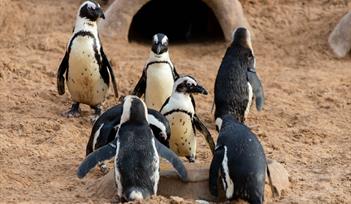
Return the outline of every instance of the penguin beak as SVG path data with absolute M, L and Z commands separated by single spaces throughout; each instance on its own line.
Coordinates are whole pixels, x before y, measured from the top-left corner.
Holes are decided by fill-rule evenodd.
M 161 52 L 162 46 L 159 42 L 159 45 L 158 43 L 156 49 L 156 53 L 158 56 Z
M 99 8 L 95 11 L 97 12 L 99 17 L 103 19 L 105 19 L 105 16 L 103 10 L 100 8 Z
M 190 90 L 191 93 L 195 93 L 195 94 L 197 93 L 205 95 L 208 95 L 208 93 L 206 89 L 199 85 L 198 85 L 191 87 Z

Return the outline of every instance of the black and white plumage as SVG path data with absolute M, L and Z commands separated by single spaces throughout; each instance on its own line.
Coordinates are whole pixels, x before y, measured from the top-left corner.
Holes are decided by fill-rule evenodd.
M 62 96 L 65 92 L 65 79 L 73 101 L 73 104 L 70 110 L 63 115 L 70 117 L 80 116 L 79 104 L 81 103 L 86 104 L 95 110 L 95 115 L 100 115 L 101 111 L 100 105 L 105 99 L 109 86 L 111 77 L 114 90 L 116 97 L 118 97 L 118 92 L 115 77 L 111 66 L 103 50 L 97 28 L 97 20 L 100 18 L 104 18 L 104 14 L 99 4 L 91 1 L 85 1 L 80 7 L 77 14 L 75 27 L 72 36 L 69 41 L 66 51 L 58 70 L 57 75 L 57 85 L 58 93 Z
M 103 113 L 95 122 L 93 126 L 89 140 L 86 147 L 86 157 L 92 152 L 96 150 L 101 147 L 106 145 L 114 140 L 120 123 L 121 116 L 123 112 L 123 104 L 119 104 L 113 107 L 112 107 Z M 148 114 L 147 116 L 150 127 L 152 130 L 155 137 L 163 144 L 167 147 L 169 147 L 170 128 L 168 120 L 159 112 L 152 109 L 148 109 Z M 100 163 L 99 165 L 102 171 L 102 172 L 106 172 L 107 168 L 104 163 Z
M 166 101 L 160 111 L 168 120 L 170 124 L 171 128 L 171 135 L 169 140 L 170 148 L 176 153 L 180 156 L 186 156 L 190 162 L 194 162 L 196 154 L 196 145 L 195 130 L 198 129 L 204 136 L 209 145 L 212 152 L 214 151 L 214 144 L 213 139 L 205 125 L 201 121 L 196 114 L 195 102 L 192 94 L 200 93 L 206 95 L 208 94 L 206 90 L 201 86 L 197 82 L 193 77 L 189 76 L 180 77 L 175 81 L 172 94 Z
M 265 176 L 267 167 L 266 158 L 262 146 L 254 133 L 251 132 L 249 128 L 235 119 L 231 114 L 227 114 L 222 118 L 223 120 L 219 133 L 214 156 L 210 168 L 209 186 L 211 194 L 217 196 L 217 182 L 219 170 L 221 173 L 221 177 L 225 192 L 226 198 L 230 200 L 236 200 L 241 199 L 247 201 L 251 204 L 261 204 L 264 200 L 264 196 Z
M 134 200 L 140 200 L 156 194 L 159 180 L 159 155 L 170 161 L 183 181 L 187 181 L 187 172 L 181 160 L 170 150 L 155 139 L 147 119 L 147 109 L 145 104 L 142 100 L 135 96 L 128 96 L 124 98 L 123 108 L 123 112 L 121 117 L 120 124 L 115 140 L 111 143 L 102 147 L 88 155 L 78 168 L 77 175 L 80 178 L 84 177 L 90 169 L 94 167 L 97 163 L 115 156 L 115 179 L 117 187 L 117 193 L 119 197 L 127 201 Z
M 256 98 L 256 107 L 258 111 L 262 110 L 264 103 L 264 95 L 262 86 L 260 80 L 256 74 L 255 59 L 251 44 L 250 33 L 246 28 L 240 27 L 233 32 L 233 41 L 227 50 L 218 71 L 215 83 L 215 92 L 214 97 L 216 126 L 220 125 L 222 116 L 229 113 L 236 117 L 240 122 L 244 122 L 250 108 L 253 96 Z
M 134 95 L 140 97 L 144 94 L 145 102 L 148 107 L 159 111 L 165 101 L 172 93 L 173 86 L 174 82 L 179 76 L 176 70 L 171 61 L 168 50 L 168 40 L 167 36 L 161 33 L 159 33 L 154 35 L 153 42 L 149 58 L 143 70 L 142 75 L 132 93 Z

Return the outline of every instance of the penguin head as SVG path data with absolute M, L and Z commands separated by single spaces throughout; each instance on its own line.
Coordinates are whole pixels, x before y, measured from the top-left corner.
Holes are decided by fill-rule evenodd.
M 251 35 L 249 31 L 249 30 L 244 27 L 237 27 L 233 32 L 233 36 L 232 45 L 239 45 L 243 47 L 248 48 L 251 50 L 252 50 Z
M 99 4 L 93 1 L 85 1 L 80 7 L 78 12 L 78 16 L 81 18 L 84 18 L 89 20 L 90 21 L 95 21 L 99 18 L 101 18 L 105 19 L 105 16 L 103 11 Z
M 153 36 L 152 48 L 151 49 L 154 54 L 154 55 L 158 56 L 163 54 L 164 53 L 168 51 L 168 38 L 165 34 L 159 33 Z
M 173 92 L 181 93 L 186 94 L 202 94 L 207 95 L 208 93 L 206 89 L 198 84 L 196 80 L 192 77 L 188 75 L 187 76 L 179 77 L 174 83 Z
M 148 122 L 147 115 L 147 108 L 145 104 L 139 97 L 130 95 L 124 98 L 123 107 L 123 112 L 121 117 L 120 124 L 122 124 L 128 121 L 128 122 L 141 123 L 146 123 Z
M 153 132 L 156 138 L 158 138 L 160 141 L 162 143 L 168 140 L 169 136 L 170 138 L 171 131 L 169 123 L 166 117 L 161 114 L 160 112 L 150 108 L 148 110 L 148 121 Z

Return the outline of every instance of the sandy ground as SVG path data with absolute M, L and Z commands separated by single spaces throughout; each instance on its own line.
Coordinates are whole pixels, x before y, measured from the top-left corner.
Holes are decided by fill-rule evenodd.
M 242 2 L 255 36 L 253 44 L 257 58 L 257 68 L 265 89 L 266 103 L 263 112 L 256 112 L 253 107 L 247 123 L 259 137 L 268 156 L 282 163 L 290 173 L 291 188 L 284 192 L 282 197 L 268 203 L 351 203 L 351 133 L 351 56 L 341 60 L 334 59 L 327 45 L 327 37 L 341 16 L 351 8 L 351 2 L 339 0 L 265 1 L 249 0 Z M 0 0 L 0 158 L 0 202 L 58 202 L 63 203 L 92 202 L 97 201 L 85 189 L 100 175 L 98 171 L 91 173 L 81 181 L 75 175 L 75 171 L 80 161 L 84 158 L 85 148 L 90 132 L 90 108 L 83 106 L 83 117 L 68 120 L 60 115 L 70 107 L 70 95 L 58 96 L 56 89 L 56 72 L 70 35 L 79 1 L 73 0 L 54 1 L 48 0 Z M 198 114 L 205 122 L 215 137 L 213 116 L 210 112 L 213 99 L 213 82 L 226 47 L 223 42 L 171 46 L 170 50 L 173 61 L 180 73 L 192 74 L 210 91 L 209 96 L 196 96 Z M 102 39 L 105 51 L 113 63 L 121 94 L 127 94 L 136 84 L 149 51 L 149 46 L 118 42 L 108 39 Z M 209 151 L 200 135 L 198 139 L 200 146 L 198 150 L 199 162 L 208 163 L 211 159 Z M 111 90 L 104 106 L 106 108 L 116 103 Z M 169 202 L 166 198 L 157 197 L 148 202 Z

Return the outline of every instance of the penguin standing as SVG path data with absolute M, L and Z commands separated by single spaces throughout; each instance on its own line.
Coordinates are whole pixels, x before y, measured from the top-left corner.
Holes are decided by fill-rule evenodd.
M 86 147 L 86 157 L 92 152 L 96 150 L 101 147 L 106 145 L 114 140 L 117 132 L 123 110 L 123 104 L 119 104 L 104 112 L 95 122 L 93 126 L 89 140 Z M 169 147 L 168 140 L 170 136 L 170 128 L 168 120 L 159 112 L 152 109 L 148 109 L 148 114 L 147 116 L 150 128 L 151 128 L 155 137 L 163 144 L 167 147 Z M 99 163 L 100 170 L 105 173 L 107 172 L 108 168 L 104 163 Z
M 155 139 L 147 121 L 147 110 L 146 106 L 142 100 L 135 96 L 128 96 L 124 98 L 123 111 L 120 122 L 120 126 L 115 139 L 111 144 L 105 146 L 90 154 L 80 165 L 76 174 L 80 178 L 84 177 L 92 167 L 94 167 L 97 163 L 115 156 L 115 179 L 117 187 L 117 193 L 119 197 L 127 201 L 140 200 L 151 196 L 156 195 L 158 186 L 159 176 L 159 155 L 170 161 L 183 181 L 187 181 L 187 172 L 181 160 L 170 150 Z
M 233 32 L 233 41 L 227 50 L 221 64 L 216 78 L 215 85 L 214 101 L 215 103 L 215 118 L 217 127 L 220 126 L 222 116 L 229 113 L 233 115 L 239 121 L 243 123 L 249 112 L 253 96 L 256 98 L 256 107 L 258 111 L 262 110 L 264 103 L 264 95 L 261 83 L 256 73 L 255 63 L 255 59 L 251 44 L 250 33 L 246 28 L 240 27 Z
M 144 68 L 142 75 L 132 93 L 134 95 L 141 97 L 144 93 L 145 102 L 148 107 L 159 111 L 165 101 L 172 93 L 173 86 L 174 82 L 179 76 L 177 72 L 170 59 L 168 48 L 168 37 L 162 33 L 158 33 L 153 36 L 153 42 L 149 58 Z
M 192 94 L 200 93 L 206 95 L 208 94 L 206 90 L 201 86 L 197 82 L 193 77 L 189 76 L 185 76 L 177 79 L 174 84 L 173 91 L 172 95 L 167 99 L 160 111 L 168 120 L 170 124 L 171 128 L 171 135 L 169 140 L 170 148 L 176 153 L 180 156 L 184 156 L 191 162 L 195 162 L 196 151 L 196 147 L 195 128 L 199 130 L 204 136 L 209 145 L 212 152 L 214 151 L 214 144 L 213 139 L 210 134 L 208 130 L 198 117 L 195 112 L 195 102 Z
M 254 133 L 251 132 L 246 126 L 235 119 L 231 114 L 228 114 L 223 117 L 223 121 L 219 129 L 219 134 L 213 159 L 210 167 L 209 184 L 209 188 L 212 195 L 218 196 L 217 188 L 218 172 L 221 171 L 221 177 L 225 192 L 226 198 L 230 200 L 236 200 L 241 199 L 247 201 L 251 204 L 262 204 L 264 200 L 264 195 L 265 177 L 267 166 L 266 158 L 262 146 Z
M 62 96 L 65 92 L 65 79 L 64 75 L 66 72 L 66 82 L 73 101 L 71 109 L 67 112 L 63 114 L 68 117 L 76 117 L 80 115 L 79 103 L 88 104 L 92 109 L 94 109 L 97 116 L 101 114 L 101 104 L 105 99 L 109 86 L 109 77 L 111 77 L 115 95 L 118 97 L 118 92 L 115 77 L 111 66 L 103 50 L 97 28 L 97 20 L 100 18 L 105 18 L 102 10 L 99 4 L 91 1 L 85 1 L 80 7 L 78 12 L 73 34 L 69 41 L 65 55 L 59 67 L 57 75 L 57 85 L 58 93 Z

